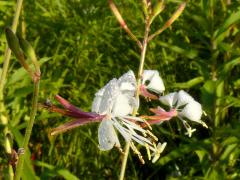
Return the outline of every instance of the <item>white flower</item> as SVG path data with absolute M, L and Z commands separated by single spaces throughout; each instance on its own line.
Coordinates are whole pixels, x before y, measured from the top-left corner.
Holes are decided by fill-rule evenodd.
M 129 71 L 117 80 L 116 78 L 112 80 L 95 94 L 95 96 L 92 107 L 92 111 L 102 115 L 106 115 L 104 120 L 101 123 L 99 127 L 98 132 L 99 146 L 101 150 L 108 150 L 115 146 L 120 147 L 120 145 L 115 129 L 122 135 L 127 142 L 130 142 L 130 146 L 139 157 L 144 164 L 144 162 L 140 153 L 134 145 L 134 141 L 144 146 L 149 150 L 155 152 L 156 150 L 154 141 L 157 141 L 157 138 L 148 130 L 142 128 L 138 123 L 145 122 L 141 118 L 137 117 L 130 116 L 133 110 L 138 104 L 136 99 L 134 95 L 136 88 L 136 80 L 134 75 L 132 71 Z
M 160 155 L 164 150 L 167 144 L 166 142 L 162 143 L 163 144 L 160 143 L 159 142 L 156 148 L 156 151 L 151 155 L 153 156 L 152 163 L 155 163 L 160 157 Z
M 134 74 L 132 70 L 129 71 L 121 76 L 118 80 L 118 84 L 120 89 L 123 93 L 129 93 L 133 96 L 136 90 L 136 79 Z
M 142 84 L 145 85 L 147 89 L 159 94 L 160 93 L 164 92 L 165 88 L 162 78 L 160 76 L 158 71 L 156 70 L 144 70 L 142 77 Z
M 183 119 L 186 118 L 192 121 L 194 121 L 201 124 L 205 127 L 207 128 L 207 126 L 201 119 L 201 118 L 203 111 L 201 105 L 201 104 L 196 101 L 186 92 L 182 90 L 181 91 L 168 94 L 168 95 L 160 97 L 159 99 L 163 104 L 167 105 L 172 109 L 177 109 L 179 119 L 181 119 L 183 123 L 185 128 L 187 129 L 189 137 L 191 137 L 193 131 L 194 133 L 195 129 L 192 129 L 188 123 Z
M 100 125 L 98 130 L 99 144 L 99 148 L 102 150 L 109 150 L 113 148 L 113 146 L 120 147 L 120 144 L 116 133 L 113 127 L 112 122 L 112 121 L 107 120 L 103 120 Z

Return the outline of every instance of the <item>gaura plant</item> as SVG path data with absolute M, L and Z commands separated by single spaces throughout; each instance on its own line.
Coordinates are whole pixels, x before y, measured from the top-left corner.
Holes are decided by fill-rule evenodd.
M 161 123 L 161 122 L 172 119 L 174 117 L 178 117 L 182 122 L 187 131 L 187 135 L 190 137 L 192 136 L 192 132 L 196 131 L 196 129 L 192 129 L 185 119 L 196 122 L 201 124 L 205 127 L 208 128 L 208 127 L 201 119 L 203 112 L 201 105 L 201 104 L 196 101 L 186 92 L 182 90 L 178 92 L 176 92 L 170 93 L 166 95 L 159 98 L 160 102 L 164 104 L 165 105 L 169 106 L 170 110 L 166 112 L 162 107 L 152 108 L 149 110 L 156 114 L 153 116 L 142 116 L 142 118 L 148 119 L 148 123 L 151 124 Z
M 6 28 L 5 33 L 6 33 L 6 37 L 9 47 L 12 51 L 16 57 L 19 62 L 27 72 L 28 74 L 31 78 L 33 82 L 34 89 L 33 91 L 32 106 L 30 115 L 30 119 L 27 125 L 27 126 L 22 144 L 18 150 L 18 154 L 19 158 L 17 163 L 16 166 L 16 171 L 14 179 L 19 180 L 21 177 L 23 166 L 24 164 L 25 152 L 27 149 L 35 119 L 36 113 L 37 113 L 37 109 L 39 90 L 41 75 L 40 66 L 37 59 L 35 52 L 31 45 L 24 39 L 20 37 L 17 37 L 13 31 L 9 28 Z M 30 64 L 26 61 L 27 57 L 29 59 L 31 63 Z M 31 67 L 32 64 L 34 68 Z
M 162 143 L 158 143 L 158 138 L 152 133 L 150 124 L 155 124 L 177 117 L 182 121 L 184 126 L 187 130 L 187 134 L 191 136 L 193 131 L 184 118 L 198 122 L 206 126 L 206 124 L 201 121 L 202 111 L 201 105 L 197 102 L 189 95 L 183 91 L 165 96 L 159 96 L 165 89 L 163 82 L 157 70 L 144 70 L 144 65 L 148 43 L 158 35 L 171 26 L 174 21 L 178 18 L 183 11 L 186 5 L 185 1 L 183 2 L 164 25 L 154 33 L 150 34 L 150 28 L 152 23 L 155 19 L 163 10 L 165 4 L 163 0 L 157 1 L 153 6 L 150 0 L 143 0 L 142 2 L 145 19 L 145 30 L 142 41 L 137 38 L 128 27 L 120 12 L 112 0 L 108 0 L 111 9 L 121 26 L 126 32 L 136 43 L 140 50 L 140 60 L 138 74 L 136 79 L 134 74 L 131 70 L 118 79 L 114 78 L 95 94 L 92 106 L 92 112 L 85 112 L 69 103 L 69 102 L 58 95 L 55 98 L 63 105 L 63 109 L 51 104 L 41 105 L 50 111 L 59 113 L 73 118 L 74 120 L 59 126 L 51 131 L 51 135 L 55 135 L 87 123 L 96 122 L 100 122 L 98 133 L 99 148 L 102 150 L 111 150 L 114 146 L 124 153 L 124 157 L 122 163 L 121 171 L 119 179 L 123 179 L 125 172 L 128 154 L 130 147 L 138 156 L 141 162 L 144 163 L 143 157 L 135 145 L 135 143 L 142 145 L 146 148 L 149 160 L 151 159 L 155 163 L 166 146 L 166 142 Z M 166 111 L 160 107 L 149 109 L 157 115 L 153 116 L 141 115 L 137 116 L 140 105 L 139 96 L 142 95 L 149 100 L 159 100 L 169 106 L 170 110 Z M 126 141 L 125 149 L 122 150 L 117 134 L 120 133 Z
M 114 78 L 96 93 L 92 106 L 92 112 L 85 112 L 70 103 L 59 95 L 55 96 L 56 100 L 65 108 L 63 109 L 49 103 L 40 105 L 52 112 L 57 112 L 65 116 L 73 118 L 74 120 L 61 125 L 50 132 L 51 135 L 55 135 L 86 124 L 96 122 L 100 122 L 98 133 L 99 148 L 104 151 L 112 149 L 115 145 L 121 152 L 123 152 L 115 129 L 122 135 L 126 142 L 129 142 L 131 148 L 138 156 L 141 162 L 144 163 L 143 157 L 134 144 L 134 142 L 146 147 L 149 160 L 152 158 L 152 162 L 155 163 L 166 146 L 166 142 L 157 144 L 158 139 L 151 131 L 151 125 L 161 123 L 174 117 L 178 117 L 182 121 L 184 126 L 187 130 L 187 134 L 191 137 L 192 133 L 197 129 L 192 129 L 190 125 L 186 122 L 185 118 L 199 123 L 206 127 L 208 126 L 201 120 L 202 112 L 201 104 L 194 100 L 189 94 L 182 90 L 178 92 L 171 93 L 164 96 L 159 97 L 160 102 L 170 107 L 169 112 L 160 107 L 149 109 L 156 114 L 153 116 L 144 116 L 136 117 L 130 115 L 134 107 L 139 108 L 139 99 L 134 99 L 134 93 L 136 90 L 136 80 L 133 72 L 130 70 L 118 79 Z M 156 99 L 156 95 L 151 94 L 148 90 L 160 93 L 162 93 L 165 89 L 163 82 L 157 71 L 151 70 L 145 70 L 143 73 L 141 88 L 142 95 L 149 99 Z M 148 81 L 147 85 L 144 83 Z
M 92 107 L 92 112 L 85 112 L 71 104 L 69 102 L 58 95 L 55 98 L 62 104 L 65 109 L 61 109 L 53 105 L 42 105 L 46 108 L 53 112 L 57 112 L 70 117 L 74 118 L 74 120 L 56 128 L 51 131 L 51 135 L 55 135 L 87 123 L 100 122 L 100 125 L 98 131 L 99 148 L 102 150 L 110 150 L 115 146 L 122 152 L 121 146 L 115 129 L 122 135 L 126 142 L 129 142 L 132 150 L 137 154 L 142 163 L 144 163 L 141 153 L 137 149 L 133 142 L 145 146 L 150 160 L 153 156 L 153 163 L 157 160 L 167 143 L 158 143 L 157 145 L 158 138 L 151 133 L 151 128 L 147 121 L 139 117 L 131 116 L 131 114 L 134 108 L 138 108 L 139 104 L 139 100 L 134 97 L 134 94 L 136 90 L 136 79 L 133 72 L 129 71 L 118 79 L 114 78 L 95 94 Z M 162 80 L 157 71 L 151 71 L 155 73 L 151 76 L 147 73 L 147 77 L 143 76 L 143 80 L 149 80 L 149 84 L 148 86 L 142 85 L 142 89 L 148 95 L 147 97 L 153 96 L 148 90 L 149 88 L 154 91 L 162 92 L 165 90 Z M 149 86 L 152 82 L 162 85 L 161 86 L 153 87 L 155 85 Z M 146 128 L 141 127 L 145 123 Z M 143 71 L 148 72 L 150 71 Z

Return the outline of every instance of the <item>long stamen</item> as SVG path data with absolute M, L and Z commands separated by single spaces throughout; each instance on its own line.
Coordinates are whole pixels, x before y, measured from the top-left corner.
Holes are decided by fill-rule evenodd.
M 131 139 L 131 134 L 130 136 L 129 132 L 126 132 L 126 128 L 122 127 L 119 122 L 118 122 L 116 118 L 112 118 L 113 122 L 113 124 L 120 133 L 128 143 Z
M 145 162 L 141 154 L 136 147 L 133 142 L 130 142 L 130 146 L 135 154 L 137 154 L 139 159 L 143 165 L 144 163 L 145 165 Z
M 146 145 L 144 144 L 146 144 L 150 145 L 150 149 L 154 151 L 154 148 L 151 146 L 154 146 L 152 142 L 148 139 L 140 135 L 135 132 L 135 128 L 130 125 L 127 123 L 123 121 L 122 122 L 126 127 L 126 128 L 120 125 L 120 124 L 115 117 L 114 119 L 113 117 L 114 124 L 115 126 L 118 130 L 123 136 L 126 140 L 127 137 L 127 141 L 129 139 L 131 139 L 144 146 Z M 142 129 L 141 132 L 146 135 L 147 131 L 146 131 Z M 138 125 L 137 127 L 139 128 Z
M 145 132 L 145 130 L 140 126 L 136 124 L 121 117 L 119 117 L 119 119 L 123 120 L 121 121 L 125 123 L 132 128 L 137 130 L 141 132 Z
M 147 151 L 148 159 L 151 160 L 151 156 L 149 146 L 146 142 L 145 144 L 145 147 Z
M 156 141 L 158 141 L 158 138 L 152 133 L 148 130 L 146 132 Z
M 192 133 L 196 131 L 196 129 L 192 129 L 191 127 L 185 120 L 181 119 L 186 130 L 187 130 L 187 134 L 190 138 L 192 135 Z

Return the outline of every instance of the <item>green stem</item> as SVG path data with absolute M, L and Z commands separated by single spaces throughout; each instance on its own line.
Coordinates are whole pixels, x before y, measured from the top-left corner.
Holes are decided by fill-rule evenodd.
M 0 79 L 0 96 L 1 96 L 0 100 L 2 100 L 4 84 L 5 84 L 6 77 L 9 65 L 10 60 L 11 52 L 10 48 L 7 45 L 4 56 L 4 61 L 2 73 Z M 16 31 L 19 19 L 22 6 L 23 0 L 18 0 L 16 5 L 16 9 L 13 21 L 12 28 L 11 28 L 14 33 L 16 33 Z
M 140 92 L 141 80 L 145 59 L 147 47 L 148 42 L 148 38 L 150 29 L 150 24 L 148 18 L 146 21 L 145 35 L 144 33 L 143 46 L 141 52 L 140 64 L 139 67 L 137 79 L 137 88 L 135 96 L 138 101 L 139 99 Z M 124 155 L 121 167 L 121 170 L 119 180 L 123 180 L 124 178 L 127 162 L 130 146 L 130 142 L 127 142 L 125 148 Z M 136 116 L 137 112 L 138 109 L 136 107 L 133 111 L 132 115 L 135 116 Z
M 17 164 L 15 180 L 20 180 L 21 175 L 23 167 L 25 155 L 28 147 L 28 145 L 30 138 L 32 130 L 32 129 L 34 122 L 37 111 L 38 98 L 39 92 L 40 79 L 37 79 L 34 83 L 34 88 L 32 104 L 32 108 L 30 116 L 30 120 L 29 120 L 27 128 L 25 134 L 23 144 L 22 146 L 25 153 L 21 154 L 19 154 L 19 160 Z
M 0 76 L 0 123 L 4 125 L 5 126 L 4 131 L 4 135 L 5 139 L 4 140 L 4 144 L 5 150 L 7 154 L 11 154 L 11 145 L 10 140 L 7 136 L 7 135 L 9 132 L 9 131 L 7 127 L 8 123 L 8 118 L 4 115 L 5 109 L 3 99 L 3 91 L 5 83 L 9 65 L 10 60 L 11 52 L 10 48 L 7 45 L 4 56 L 4 60 L 2 72 Z M 12 29 L 15 34 L 17 27 L 22 7 L 23 0 L 18 0 L 16 6 L 15 14 L 14 17 L 12 25 Z M 11 165 L 9 165 L 8 169 L 9 175 L 9 179 L 13 179 L 14 174 Z

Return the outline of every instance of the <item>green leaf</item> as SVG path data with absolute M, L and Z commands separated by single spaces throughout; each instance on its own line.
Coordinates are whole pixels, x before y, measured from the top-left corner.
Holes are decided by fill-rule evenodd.
M 232 96 L 225 96 L 226 103 L 228 106 L 229 107 L 240 107 L 240 99 L 236 97 Z
M 224 173 L 220 168 L 212 166 L 212 168 L 211 166 L 206 174 L 205 179 L 214 180 L 224 180 L 226 179 L 224 175 Z
M 208 152 L 205 150 L 196 150 L 195 152 L 197 155 L 199 159 L 199 160 L 201 164 L 207 155 L 208 157 Z
M 173 51 L 183 55 L 190 59 L 195 59 L 193 58 L 197 57 L 198 53 L 198 51 L 194 49 L 185 49 L 182 47 L 177 46 L 164 42 L 157 42 L 157 44 L 163 47 L 165 47 L 171 49 Z
M 215 81 L 210 80 L 206 81 L 201 89 L 201 101 L 204 108 L 207 113 L 213 112 L 214 104 L 216 96 L 215 93 L 217 82 Z
M 218 42 L 224 39 L 224 37 L 219 36 L 226 32 L 229 28 L 229 27 L 235 23 L 239 23 L 240 19 L 240 11 L 238 10 L 237 12 L 233 13 L 226 19 L 221 27 L 214 32 L 214 36 L 216 41 Z
M 227 74 L 230 74 L 231 70 L 237 65 L 240 65 L 240 57 L 236 58 L 232 60 L 231 60 L 223 65 L 223 69 L 224 70 L 220 71 L 222 76 L 226 77 Z
M 197 77 L 190 80 L 186 82 L 182 83 L 176 83 L 171 86 L 172 88 L 187 89 L 191 88 L 203 82 L 204 80 L 205 79 L 201 76 L 199 77 Z
M 79 178 L 74 175 L 67 170 L 65 169 L 60 169 L 56 167 L 51 165 L 44 162 L 38 161 L 36 161 L 35 164 L 36 165 L 38 166 L 47 168 L 52 174 L 58 175 L 62 177 L 67 180 L 79 180 Z
M 228 145 L 225 149 L 223 153 L 221 154 L 220 159 L 221 160 L 227 160 L 231 154 L 234 150 L 237 150 L 237 147 L 240 145 L 236 144 L 230 144 L 232 145 Z
M 234 89 L 240 89 L 240 79 L 236 79 L 238 80 L 234 81 L 233 85 L 234 83 Z

